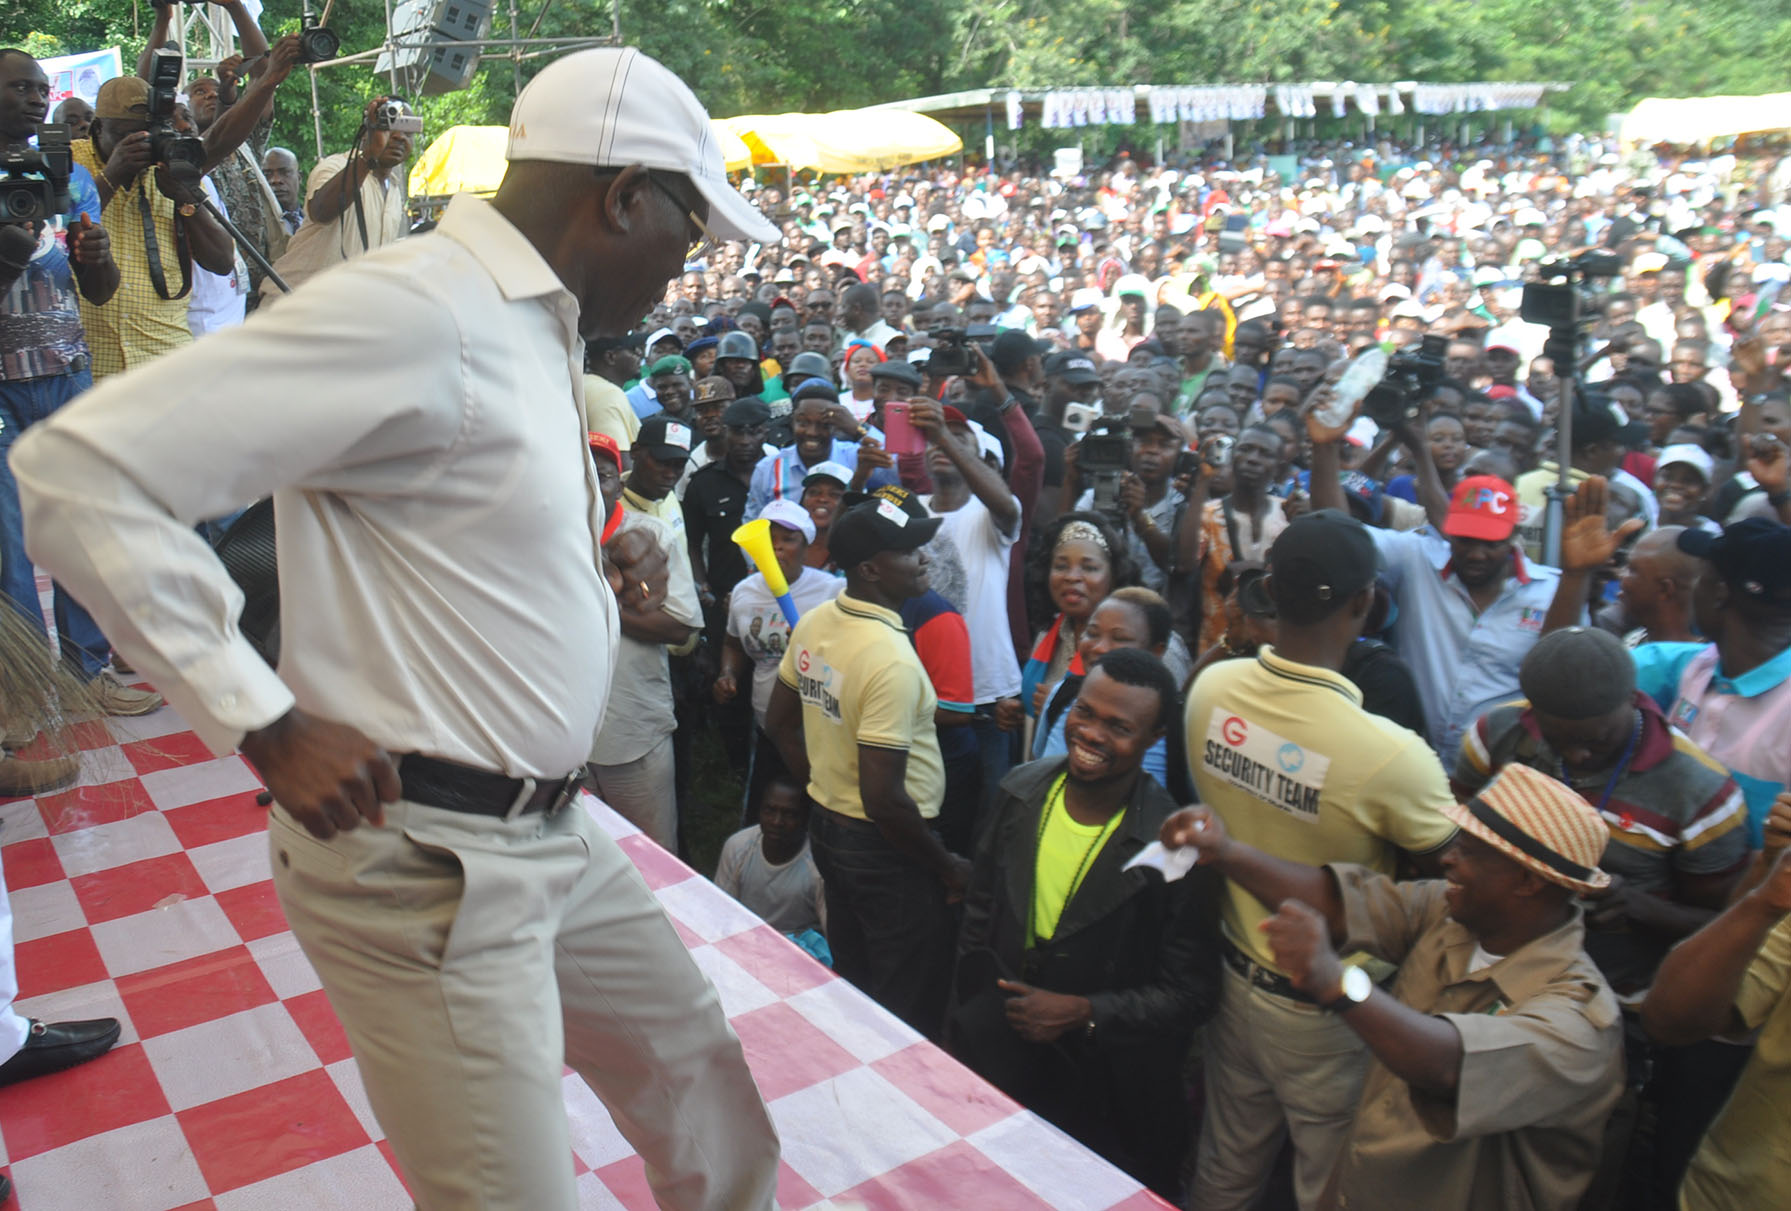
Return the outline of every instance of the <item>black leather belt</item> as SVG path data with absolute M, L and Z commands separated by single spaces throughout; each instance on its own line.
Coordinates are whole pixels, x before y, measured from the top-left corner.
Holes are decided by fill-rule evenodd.
M 1274 995 L 1300 1003 L 1311 1005 L 1317 1004 L 1314 998 L 1296 989 L 1285 975 L 1263 966 L 1243 951 L 1228 938 L 1222 938 L 1222 952 L 1227 964 L 1256 988 Z
M 417 754 L 407 754 L 398 761 L 403 799 L 440 809 L 507 819 L 537 811 L 552 815 L 571 802 L 583 785 L 588 771 L 582 766 L 563 778 L 543 781 L 531 777 L 515 778 Z

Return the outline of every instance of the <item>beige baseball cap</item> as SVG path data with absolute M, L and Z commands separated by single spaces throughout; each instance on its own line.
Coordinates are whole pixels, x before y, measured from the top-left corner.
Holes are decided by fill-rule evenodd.
M 778 229 L 728 183 L 721 149 L 706 111 L 689 87 L 665 66 L 633 47 L 588 49 L 569 54 L 549 64 L 527 84 L 512 110 L 507 158 L 622 167 L 633 164 L 686 175 L 710 203 L 709 227 L 722 238 L 774 243 L 781 237 Z

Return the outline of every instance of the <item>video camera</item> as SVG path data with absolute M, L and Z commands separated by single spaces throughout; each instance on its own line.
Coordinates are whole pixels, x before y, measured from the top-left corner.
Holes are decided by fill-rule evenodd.
M 321 24 L 316 15 L 307 8 L 302 14 L 299 35 L 300 54 L 298 62 L 310 64 L 332 61 L 340 54 L 341 40 L 330 28 Z
M 935 343 L 926 365 L 926 372 L 935 378 L 972 375 L 978 364 L 968 348 L 971 341 L 984 346 L 993 340 L 999 330 L 993 325 L 984 324 L 958 328 L 931 329 L 927 335 Z
M 160 48 L 152 51 L 149 79 L 149 132 L 152 163 L 167 167 L 177 178 L 202 172 L 207 156 L 205 145 L 197 136 L 179 133 L 174 126 L 174 114 L 181 83 L 182 57 L 177 51 Z
M 1420 405 L 1433 391 L 1444 376 L 1444 357 L 1448 344 L 1447 337 L 1433 334 L 1424 336 L 1417 347 L 1408 346 L 1390 355 L 1382 380 L 1370 389 L 1363 399 L 1362 412 L 1383 429 L 1389 429 L 1417 415 Z
M 1119 491 L 1124 474 L 1131 469 L 1131 429 L 1129 415 L 1109 415 L 1096 422 L 1095 428 L 1078 442 L 1078 469 L 1085 483 L 1092 489 L 1092 510 L 1106 517 L 1122 531 L 1127 523 L 1126 512 L 1119 502 Z
M 394 99 L 384 99 L 374 110 L 368 124 L 368 129 L 376 131 L 387 131 L 411 135 L 421 134 L 424 125 L 421 117 L 410 112 L 404 102 Z
M 68 212 L 71 204 L 68 186 L 73 163 L 68 126 L 62 124 L 40 125 L 36 147 L 0 148 L 0 223 L 15 224 L 49 221 Z
M 1519 316 L 1526 322 L 1544 325 L 1553 329 L 1577 331 L 1594 324 L 1603 311 L 1604 296 L 1591 285 L 1595 279 L 1616 277 L 1623 271 L 1623 259 L 1619 254 L 1595 248 L 1572 258 L 1544 261 L 1538 265 L 1540 280 L 1523 285 Z

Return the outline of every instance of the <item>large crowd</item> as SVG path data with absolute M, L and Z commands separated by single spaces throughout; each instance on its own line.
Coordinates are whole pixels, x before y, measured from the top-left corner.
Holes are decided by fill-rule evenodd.
M 668 850 L 689 852 L 697 747 L 716 743 L 743 789 L 716 882 L 965 1064 L 1168 1198 L 1192 1208 L 1303 1207 L 1741 1208 L 1791 1202 L 1791 923 L 1791 295 L 1791 163 L 1530 138 L 1500 145 L 1315 142 L 1150 161 L 1123 153 L 1083 173 L 936 167 L 743 189 L 782 238 L 719 239 L 706 202 L 652 178 L 694 227 L 681 274 L 634 329 L 584 343 L 583 418 L 606 549 L 658 549 L 666 583 L 620 596 L 613 687 L 588 755 L 591 790 Z M 105 84 L 77 150 L 70 217 L 19 268 L 0 312 L 0 451 L 88 387 L 286 302 L 147 151 L 148 85 L 133 76 Z M 243 62 L 186 85 L 182 111 L 207 148 L 205 188 L 292 285 L 407 235 L 400 172 L 412 142 L 371 107 L 357 144 L 300 179 L 296 157 L 256 144 L 297 48 L 261 41 L 247 19 Z M 62 649 L 109 713 L 152 711 L 161 698 L 122 684 L 99 626 L 58 590 Z M 0 51 L 0 136 L 20 146 L 47 115 L 29 56 Z M 7 595 L 42 624 L 10 471 L 0 553 Z M 8 736 L 7 791 L 33 794 L 76 776 L 76 758 L 26 761 Z M 1578 327 L 1532 322 L 1550 304 Z

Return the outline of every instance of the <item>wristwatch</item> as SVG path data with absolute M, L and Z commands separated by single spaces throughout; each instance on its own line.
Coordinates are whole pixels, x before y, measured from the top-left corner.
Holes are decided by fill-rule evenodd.
M 1322 1004 L 1321 1009 L 1332 1012 L 1344 1012 L 1366 1001 L 1372 993 L 1374 984 L 1367 972 L 1359 966 L 1344 966 L 1337 994 Z

